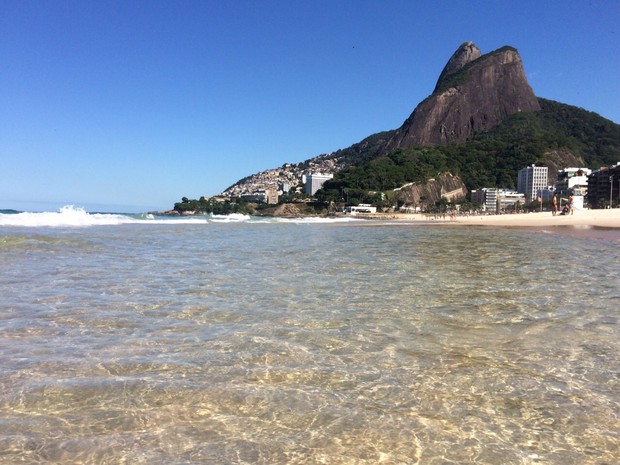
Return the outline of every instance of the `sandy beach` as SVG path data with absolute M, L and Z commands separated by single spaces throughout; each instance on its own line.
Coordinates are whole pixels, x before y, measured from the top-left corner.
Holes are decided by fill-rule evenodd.
M 540 227 L 567 226 L 585 226 L 607 228 L 620 228 L 620 209 L 605 210 L 601 209 L 593 210 L 577 210 L 571 215 L 560 215 L 554 216 L 549 212 L 542 212 L 519 214 L 514 214 L 481 216 L 457 217 L 452 220 L 448 219 L 445 221 L 461 224 L 483 226 L 487 225 L 492 226 Z
M 416 221 L 428 223 L 502 227 L 542 227 L 565 226 L 607 228 L 620 228 L 620 208 L 609 210 L 600 209 L 596 210 L 577 210 L 571 215 L 559 215 L 553 216 L 550 211 L 518 214 L 457 216 L 452 219 L 448 214 L 444 217 L 424 214 L 403 214 L 397 213 L 356 215 L 360 218 Z
M 422 214 L 381 213 L 366 215 L 357 215 L 358 217 L 379 220 L 392 221 L 396 223 L 425 225 L 441 227 L 503 228 L 523 229 L 534 233 L 557 234 L 561 236 L 577 237 L 592 240 L 602 240 L 620 244 L 620 208 L 609 210 L 576 210 L 573 215 L 561 215 L 553 216 L 550 211 L 542 212 L 516 214 L 457 216 L 453 218 Z

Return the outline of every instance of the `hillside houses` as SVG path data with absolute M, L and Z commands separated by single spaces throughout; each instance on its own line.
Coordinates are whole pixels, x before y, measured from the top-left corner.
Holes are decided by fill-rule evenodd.
M 264 192 L 275 189 L 280 195 L 289 193 L 293 189 L 301 191 L 302 186 L 305 181 L 305 176 L 309 176 L 315 173 L 334 173 L 341 170 L 344 166 L 340 159 L 332 158 L 331 155 L 325 155 L 297 164 L 285 164 L 278 168 L 264 171 L 253 175 L 243 179 L 234 185 L 225 190 L 222 195 L 228 197 L 261 196 Z

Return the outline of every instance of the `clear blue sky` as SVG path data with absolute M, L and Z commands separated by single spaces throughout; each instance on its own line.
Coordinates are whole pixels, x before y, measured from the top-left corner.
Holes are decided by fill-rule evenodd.
M 485 53 L 508 44 L 518 49 L 535 95 L 586 108 L 620 123 L 620 4 L 617 0 L 505 1 L 395 0 L 368 1 L 310 0 L 190 0 L 176 1 L 0 0 L 0 208 L 43 210 L 73 204 L 90 210 L 135 211 L 170 209 L 183 196 L 194 198 L 218 194 L 244 176 L 346 147 L 374 133 L 399 127 L 419 102 L 430 94 L 446 61 L 461 43 L 470 39 Z

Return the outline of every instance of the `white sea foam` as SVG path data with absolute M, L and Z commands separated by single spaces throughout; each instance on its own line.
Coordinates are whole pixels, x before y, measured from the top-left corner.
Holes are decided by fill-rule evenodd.
M 82 208 L 67 204 L 56 212 L 28 212 L 0 214 L 0 226 L 31 227 L 84 227 L 108 225 L 141 224 L 235 224 L 240 223 L 271 224 L 275 223 L 288 224 L 316 224 L 343 223 L 365 221 L 351 217 L 330 218 L 318 217 L 291 218 L 255 217 L 243 214 L 213 215 L 190 217 L 157 217 L 149 213 L 136 214 L 96 213 L 89 213 Z
M 25 212 L 14 214 L 4 214 L 0 215 L 0 226 L 20 226 L 31 227 L 54 226 L 77 226 L 110 225 L 126 223 L 135 221 L 130 216 L 115 214 L 92 214 L 79 207 L 69 205 L 63 207 L 57 212 Z
M 56 212 L 26 212 L 11 214 L 0 214 L 0 226 L 39 227 L 83 227 L 107 225 L 138 224 L 160 224 L 170 222 L 162 219 L 155 219 L 154 215 L 146 213 L 134 215 L 109 213 L 89 213 L 82 208 L 68 205 L 61 208 Z M 204 223 L 205 219 L 191 218 L 193 219 L 181 220 L 183 222 Z
M 287 218 L 273 218 L 272 221 L 279 223 L 311 224 L 318 224 L 341 223 L 362 222 L 367 220 L 352 217 L 321 217 Z
M 235 213 L 227 215 L 211 215 L 210 221 L 217 222 L 243 222 L 251 220 L 251 217 L 248 215 Z

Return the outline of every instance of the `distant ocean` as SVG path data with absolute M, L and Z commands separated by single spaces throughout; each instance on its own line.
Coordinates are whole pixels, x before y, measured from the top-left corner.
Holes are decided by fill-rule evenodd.
M 0 213 L 0 458 L 1 464 L 425 464 L 620 464 L 620 255 L 617 242 L 515 229 L 483 229 L 353 220 L 277 220 L 240 216 L 222 217 L 166 218 L 149 215 L 92 214 L 68 206 L 57 213 Z

